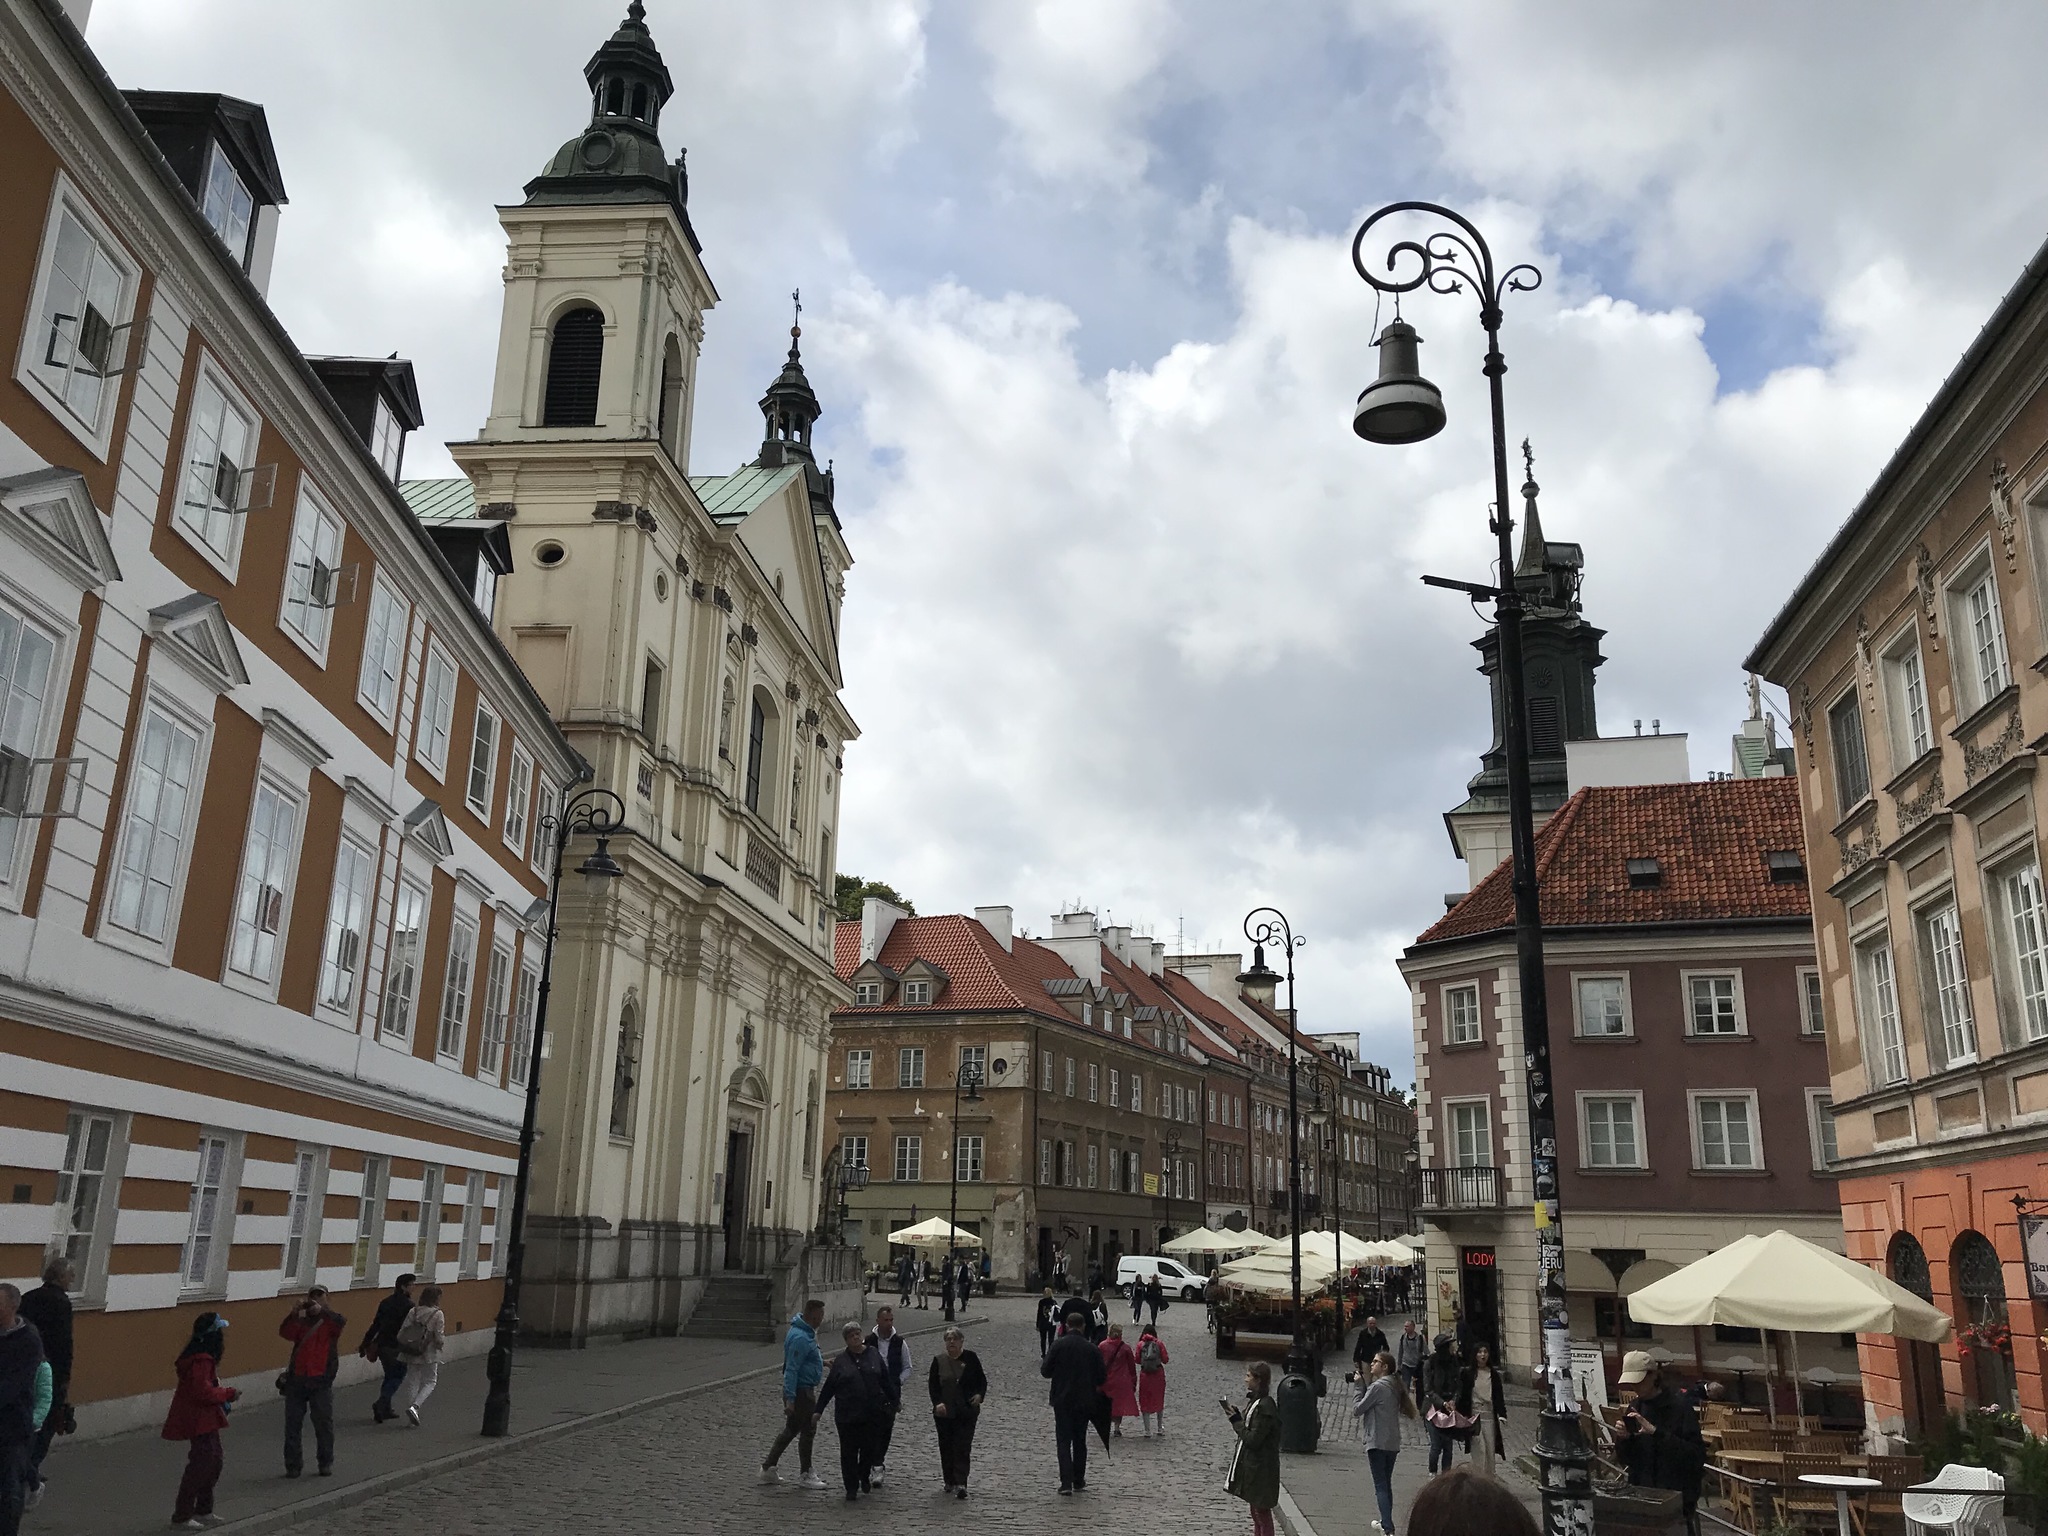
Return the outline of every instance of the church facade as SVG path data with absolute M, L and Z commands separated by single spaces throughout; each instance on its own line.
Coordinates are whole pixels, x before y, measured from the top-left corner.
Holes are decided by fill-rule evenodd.
M 849 553 L 809 439 L 821 407 L 805 378 L 794 326 L 787 364 L 762 401 L 765 435 L 758 457 L 728 474 L 693 474 L 690 437 L 704 316 L 718 299 L 691 225 L 682 158 L 666 159 L 658 119 L 674 88 L 637 3 L 588 65 L 592 119 L 500 215 L 508 246 L 501 336 L 490 415 L 474 440 L 449 445 L 466 480 L 409 482 L 408 498 L 427 522 L 502 534 L 511 572 L 498 581 L 497 628 L 593 777 L 566 789 L 554 812 L 595 805 L 624 823 L 608 847 L 625 874 L 592 891 L 564 879 L 529 1222 L 523 1319 L 529 1333 L 562 1343 L 678 1330 L 716 1285 L 762 1330 L 809 1283 L 824 1191 L 819 1169 L 823 1070 L 832 1009 L 849 997 L 833 971 L 831 904 L 842 751 L 856 729 L 840 702 L 839 617 Z M 573 838 L 567 869 L 589 848 Z

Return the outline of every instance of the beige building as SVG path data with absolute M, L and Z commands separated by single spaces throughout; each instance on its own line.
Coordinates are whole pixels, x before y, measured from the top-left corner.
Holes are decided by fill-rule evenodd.
M 855 729 L 841 705 L 837 630 L 848 553 L 809 439 L 820 408 L 803 375 L 794 327 L 787 365 L 762 402 L 767 428 L 759 457 L 728 475 L 692 475 L 689 440 L 704 314 L 717 300 L 690 223 L 682 161 L 665 159 L 657 126 L 671 83 L 637 8 L 587 65 L 593 117 L 500 216 L 508 241 L 500 348 L 490 415 L 475 440 L 449 445 L 468 482 L 414 482 L 412 501 L 436 526 L 502 530 L 514 573 L 499 583 L 497 629 L 624 816 L 626 833 L 610 843 L 627 876 L 595 894 L 565 889 L 532 1206 L 525 1317 L 529 1329 L 564 1339 L 675 1330 L 690 1318 L 712 1277 L 732 1277 L 719 1311 L 739 1309 L 765 1329 L 797 1290 L 825 1278 L 806 1268 L 821 1208 L 817 1155 L 830 1010 L 849 996 L 833 971 L 831 897 L 842 749 Z

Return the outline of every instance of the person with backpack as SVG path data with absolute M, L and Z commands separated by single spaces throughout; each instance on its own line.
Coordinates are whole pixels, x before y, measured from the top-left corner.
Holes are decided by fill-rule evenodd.
M 1150 1438 L 1155 1432 L 1163 1437 L 1164 1404 L 1166 1389 L 1165 1367 L 1170 1361 L 1170 1357 L 1154 1326 L 1148 1323 L 1142 1331 L 1136 1350 L 1138 1381 L 1138 1404 L 1145 1435 Z
M 412 1311 L 417 1277 L 409 1272 L 398 1277 L 392 1292 L 382 1299 L 357 1351 L 361 1358 L 380 1365 L 383 1372 L 381 1389 L 373 1405 L 373 1422 L 381 1423 L 398 1416 L 392 1401 L 406 1374 L 407 1364 L 396 1348 L 397 1335 Z
M 418 1302 L 399 1331 L 396 1346 L 407 1365 L 406 1386 L 408 1401 L 403 1411 L 407 1420 L 416 1428 L 420 1423 L 420 1410 L 438 1385 L 438 1372 L 445 1346 L 445 1316 L 440 1306 L 443 1293 L 440 1286 L 430 1285 L 423 1288 Z
M 327 1306 L 327 1288 L 315 1284 L 280 1324 L 279 1335 L 294 1345 L 285 1371 L 277 1378 L 285 1401 L 284 1461 L 286 1478 L 300 1478 L 303 1468 L 302 1429 L 309 1410 L 314 1424 L 318 1476 L 334 1474 L 333 1387 L 338 1371 L 340 1341 L 347 1319 Z
M 1125 1341 L 1122 1323 L 1111 1323 L 1107 1338 L 1097 1347 L 1105 1366 L 1104 1390 L 1109 1398 L 1113 1437 L 1121 1437 L 1123 1418 L 1139 1416 L 1136 1355 Z
M 177 1528 L 203 1530 L 218 1522 L 213 1519 L 214 1492 L 225 1464 L 220 1433 L 228 1423 L 229 1406 L 241 1396 L 238 1389 L 219 1385 L 218 1364 L 223 1355 L 227 1322 L 215 1312 L 205 1311 L 195 1319 L 192 1334 L 176 1361 L 177 1384 L 160 1437 L 189 1442 L 187 1465 L 177 1491 L 171 1525 Z

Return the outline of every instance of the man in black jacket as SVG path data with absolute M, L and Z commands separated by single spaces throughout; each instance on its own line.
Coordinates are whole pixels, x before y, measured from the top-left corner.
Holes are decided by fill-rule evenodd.
M 879 1352 L 868 1349 L 864 1332 L 858 1323 L 849 1322 L 842 1331 L 844 1347 L 828 1368 L 815 1410 L 820 1417 L 827 1406 L 833 1406 L 840 1445 L 842 1479 L 849 1502 L 871 1491 L 874 1453 L 878 1427 L 893 1410 L 894 1399 Z
M 374 1421 L 380 1423 L 398 1416 L 392 1404 L 393 1396 L 406 1375 L 407 1363 L 396 1347 L 397 1336 L 414 1307 L 413 1289 L 417 1282 L 416 1275 L 407 1273 L 399 1275 L 393 1292 L 382 1300 L 359 1346 L 358 1355 L 380 1363 L 383 1370 L 382 1386 L 373 1406 Z
M 76 1283 L 74 1267 L 63 1257 L 55 1257 L 44 1267 L 41 1285 L 22 1296 L 19 1315 L 37 1329 L 54 1380 L 51 1406 L 29 1450 L 27 1508 L 34 1508 L 43 1495 L 42 1463 L 68 1414 L 68 1386 L 73 1364 L 73 1316 L 69 1293 Z
M 1646 1351 L 1628 1352 L 1619 1377 L 1620 1386 L 1634 1388 L 1635 1397 L 1614 1432 L 1616 1457 L 1627 1470 L 1631 1484 L 1680 1491 L 1688 1530 L 1697 1530 L 1696 1507 L 1702 1481 L 1705 1451 L 1697 1416 L 1691 1404 L 1664 1380 L 1662 1369 Z
M 1368 1316 L 1358 1335 L 1354 1348 L 1353 1356 L 1355 1364 L 1359 1367 L 1358 1377 L 1361 1382 L 1368 1380 L 1370 1363 L 1380 1352 L 1392 1353 L 1387 1337 L 1382 1330 L 1376 1317 Z
M 894 1309 L 886 1306 L 877 1309 L 875 1330 L 866 1337 L 866 1351 L 877 1355 L 889 1391 L 890 1403 L 888 1414 L 874 1426 L 870 1451 L 870 1483 L 880 1487 L 885 1481 L 886 1465 L 896 1419 L 901 1409 L 901 1391 L 914 1369 L 908 1341 L 895 1329 Z
M 1107 1376 L 1102 1356 L 1088 1338 L 1089 1312 L 1077 1302 L 1066 1311 L 1063 1329 L 1041 1360 L 1041 1376 L 1051 1381 L 1049 1400 L 1054 1411 L 1061 1494 L 1070 1494 L 1086 1487 L 1087 1441 L 1095 1400 Z
M 1042 1360 L 1057 1334 L 1058 1328 L 1059 1302 L 1051 1285 L 1044 1287 L 1043 1294 L 1036 1307 L 1036 1320 Z

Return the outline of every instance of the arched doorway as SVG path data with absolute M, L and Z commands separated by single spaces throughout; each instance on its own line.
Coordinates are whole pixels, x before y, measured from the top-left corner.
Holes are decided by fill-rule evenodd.
M 1901 1412 L 1906 1433 L 1920 1439 L 1941 1424 L 1947 1408 L 1938 1346 L 1925 1341 L 1900 1339 L 1894 1341 L 1900 1374 Z M 1930 1270 L 1923 1247 L 1910 1233 L 1900 1232 L 1893 1237 L 1887 1253 L 1887 1269 L 1890 1279 L 1923 1300 L 1933 1302 Z
M 2010 1327 L 2002 1264 L 1993 1245 L 1980 1233 L 1968 1230 L 1957 1239 L 1951 1254 L 1951 1288 L 1959 1300 L 1964 1325 L 1980 1329 Z M 1965 1391 L 1972 1405 L 2017 1408 L 2016 1384 L 2010 1354 L 1991 1345 L 1964 1345 Z
M 757 1138 L 767 1102 L 767 1084 L 759 1069 L 745 1064 L 734 1072 L 728 1084 L 725 1178 L 721 1216 L 725 1270 L 757 1269 L 759 1257 L 755 1252 L 758 1223 L 754 1222 Z

